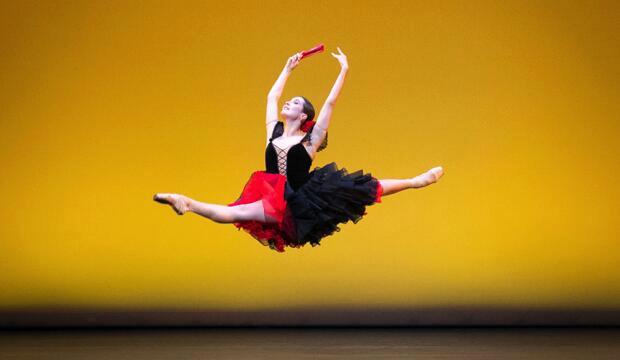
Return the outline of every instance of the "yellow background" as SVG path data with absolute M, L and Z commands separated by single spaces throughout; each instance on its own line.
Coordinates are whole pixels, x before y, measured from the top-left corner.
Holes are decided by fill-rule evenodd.
M 0 198 L 0 308 L 63 305 L 75 306 L 259 309 L 301 306 L 439 306 L 616 307 L 620 306 L 619 183 L 620 18 L 616 2 L 440 2 L 414 1 L 90 2 L 3 1 L 0 7 Z M 409 178 L 440 164 L 447 171 L 438 184 L 382 198 L 360 223 L 342 225 L 342 231 L 323 239 L 321 246 L 273 252 L 230 224 L 217 224 L 195 214 L 180 216 L 151 198 L 157 192 L 181 193 L 201 201 L 224 204 L 235 201 L 252 171 L 264 169 L 266 95 L 290 55 L 323 42 L 327 51 L 304 60 L 290 77 L 281 100 L 303 94 L 319 109 L 339 73 L 338 61 L 328 54 L 339 46 L 348 57 L 350 70 L 333 115 L 327 149 L 318 154 L 313 167 L 333 161 L 351 171 L 362 169 L 379 178 Z

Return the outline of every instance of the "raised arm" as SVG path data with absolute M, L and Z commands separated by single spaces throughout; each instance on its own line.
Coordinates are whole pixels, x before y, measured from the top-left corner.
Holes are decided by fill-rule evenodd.
M 301 53 L 298 53 L 290 57 L 289 57 L 281 73 L 268 94 L 266 112 L 266 122 L 267 140 L 268 140 L 278 119 L 279 110 L 278 101 L 282 94 L 286 82 L 293 69 L 297 66 L 300 60 Z
M 338 47 L 339 54 L 331 54 L 340 61 L 341 70 L 323 106 L 320 111 L 311 134 L 311 141 L 315 152 L 323 141 L 326 135 L 330 122 L 331 117 L 335 104 L 343 86 L 348 70 L 348 64 L 346 56 Z

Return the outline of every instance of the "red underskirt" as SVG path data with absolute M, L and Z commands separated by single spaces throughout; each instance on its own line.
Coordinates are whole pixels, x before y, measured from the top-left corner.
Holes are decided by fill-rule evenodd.
M 239 229 L 242 228 L 265 246 L 269 246 L 268 240 L 274 240 L 275 249 L 279 252 L 283 252 L 285 246 L 295 247 L 293 239 L 295 232 L 295 228 L 292 216 L 287 208 L 287 203 L 284 196 L 286 181 L 286 177 L 280 174 L 268 173 L 264 171 L 254 171 L 247 182 L 239 198 L 234 202 L 227 205 L 232 206 L 251 203 L 262 200 L 265 215 L 277 220 L 275 223 L 266 223 L 258 221 L 245 221 L 232 223 Z M 378 180 L 377 190 L 375 202 L 380 203 L 383 192 L 383 188 Z

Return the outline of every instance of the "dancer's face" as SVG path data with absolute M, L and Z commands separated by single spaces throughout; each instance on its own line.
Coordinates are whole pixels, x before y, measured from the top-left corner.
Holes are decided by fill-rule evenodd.
M 285 102 L 282 109 L 281 114 L 282 115 L 288 118 L 295 119 L 299 119 L 303 121 L 307 116 L 303 111 L 303 107 L 304 101 L 302 97 L 293 97 L 293 98 Z

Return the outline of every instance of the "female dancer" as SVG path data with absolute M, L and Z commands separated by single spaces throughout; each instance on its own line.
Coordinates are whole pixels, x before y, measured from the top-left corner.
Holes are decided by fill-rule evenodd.
M 334 162 L 310 171 L 311 164 L 316 154 L 327 146 L 327 133 L 332 113 L 349 68 L 346 55 L 338 48 L 338 54 L 331 53 L 340 63 L 341 71 L 315 122 L 313 105 L 304 96 L 296 96 L 285 102 L 280 113 L 284 121 L 278 121 L 278 102 L 287 79 L 301 59 L 301 52 L 289 58 L 267 97 L 266 122 L 267 137 L 265 157 L 266 171 L 256 171 L 251 175 L 238 199 L 233 203 L 226 205 L 204 203 L 180 194 L 159 193 L 154 195 L 154 201 L 170 205 L 177 214 L 182 215 L 186 212 L 193 212 L 219 223 L 233 223 L 238 229 L 242 228 L 264 245 L 283 253 L 285 246 L 300 247 L 309 242 L 312 246 L 320 245 L 320 239 L 341 230 L 338 225 L 350 221 L 356 223 L 366 214 L 365 207 L 381 201 L 381 197 L 407 189 L 424 187 L 436 182 L 443 174 L 443 167 L 435 167 L 413 178 L 399 179 L 378 179 L 360 170 L 350 173 L 344 168 L 338 169 Z

